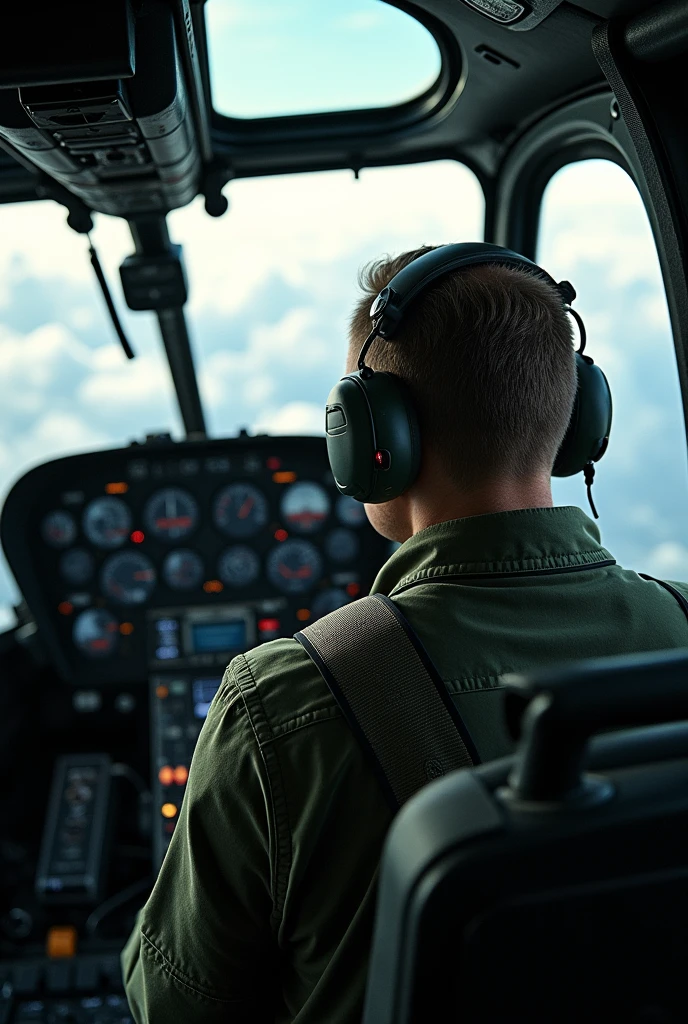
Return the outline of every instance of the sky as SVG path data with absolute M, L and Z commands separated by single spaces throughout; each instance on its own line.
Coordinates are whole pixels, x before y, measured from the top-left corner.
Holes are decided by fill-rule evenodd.
M 229 436 L 242 427 L 279 433 L 321 433 L 325 398 L 344 367 L 348 315 L 357 295 L 358 267 L 384 252 L 395 253 L 424 244 L 481 239 L 484 200 L 473 173 L 456 163 L 447 161 L 407 167 L 363 170 L 358 181 L 346 171 L 233 181 L 225 189 L 231 207 L 223 219 L 208 218 L 200 201 L 169 215 L 171 237 L 183 245 L 190 282 L 188 315 L 201 392 L 212 436 Z M 614 423 L 609 451 L 598 467 L 595 491 L 603 542 L 622 564 L 668 579 L 688 578 L 688 539 L 684 518 L 688 487 L 685 438 L 673 346 L 656 253 L 643 207 L 634 185 L 617 165 L 587 160 L 559 171 L 545 192 L 539 260 L 555 277 L 571 279 L 578 291 L 576 306 L 586 321 L 589 352 L 608 374 L 614 398 Z M 0 206 L 0 500 L 27 468 L 61 454 L 117 446 L 161 429 L 181 437 L 181 424 L 153 315 L 125 310 L 116 267 L 134 249 L 125 223 L 98 215 L 93 236 L 137 357 L 128 363 L 114 336 L 88 260 L 87 241 L 66 227 L 64 210 L 52 202 Z M 242 1 L 209 0 L 208 9 L 225 10 L 226 33 L 239 22 L 248 33 L 254 7 Z M 555 501 L 587 508 L 583 480 L 555 481 Z M 0 561 L 0 625 L 11 620 L 9 608 L 18 595 L 4 562 Z M 379 0 L 331 3 L 334 13 L 379 15 Z M 304 98 L 297 82 L 291 97 L 284 79 L 280 102 L 294 106 Z M 404 67 L 397 68 L 397 97 L 409 83 Z

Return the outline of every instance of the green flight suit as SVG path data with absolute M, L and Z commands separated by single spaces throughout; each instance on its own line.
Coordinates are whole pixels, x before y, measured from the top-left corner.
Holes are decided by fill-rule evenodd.
M 137 1024 L 260 1024 L 357 1024 L 360 1020 L 374 908 L 378 861 L 391 816 L 377 781 L 321 676 L 296 640 L 279 639 L 232 660 L 211 708 L 195 753 L 178 826 L 154 888 L 122 956 L 127 992 Z M 424 643 L 455 701 L 483 760 L 506 754 L 511 748 L 500 715 L 499 675 L 564 660 L 688 646 L 688 621 L 674 599 L 658 585 L 616 565 L 601 544 L 597 526 L 577 507 L 511 511 L 448 522 L 423 530 L 400 547 L 380 571 L 373 590 L 393 597 Z M 574 571 L 509 578 L 505 573 L 565 568 Z M 435 582 L 449 576 L 457 582 Z

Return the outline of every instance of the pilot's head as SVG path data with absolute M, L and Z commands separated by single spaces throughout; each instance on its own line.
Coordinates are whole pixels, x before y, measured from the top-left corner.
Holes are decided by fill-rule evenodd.
M 405 540 L 423 524 L 422 507 L 429 504 L 436 508 L 425 525 L 437 520 L 437 507 L 447 507 L 449 519 L 453 507 L 467 515 L 499 510 L 500 493 L 505 508 L 521 507 L 517 496 L 527 488 L 550 496 L 550 472 L 570 418 L 577 385 L 572 330 L 560 296 L 545 282 L 521 270 L 496 266 L 480 266 L 444 275 L 413 303 L 391 343 L 377 337 L 365 361 L 374 369 L 390 371 L 406 381 L 418 416 L 422 445 L 421 468 L 417 480 L 406 493 L 384 504 L 365 505 L 369 518 L 379 532 L 393 540 Z M 433 247 L 424 247 L 393 258 L 384 257 L 363 268 L 359 280 L 363 293 L 352 314 L 347 371 L 355 370 L 359 349 L 371 329 L 370 308 L 375 297 L 403 267 Z

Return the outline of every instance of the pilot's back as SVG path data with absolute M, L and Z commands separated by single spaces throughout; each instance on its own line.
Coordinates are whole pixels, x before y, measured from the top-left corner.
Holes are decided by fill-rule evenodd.
M 254 1020 L 260 1003 L 268 1020 L 314 1024 L 353 1024 L 360 1019 L 375 901 L 376 872 L 384 838 L 392 816 L 379 783 L 318 670 L 295 640 L 278 640 L 239 657 L 230 666 L 199 743 L 180 822 L 152 897 L 142 916 L 143 942 L 133 936 L 124 959 L 130 998 L 136 1008 L 151 1000 L 159 1016 L 167 1009 L 170 1021 Z M 507 512 L 448 522 L 421 531 L 394 554 L 379 575 L 373 590 L 391 595 L 423 642 L 457 706 L 482 761 L 508 753 L 512 747 L 501 718 L 499 678 L 502 673 L 539 667 L 557 661 L 683 646 L 688 640 L 688 623 L 676 600 L 660 586 L 616 565 L 611 554 L 600 546 L 597 526 L 578 508 L 546 508 Z

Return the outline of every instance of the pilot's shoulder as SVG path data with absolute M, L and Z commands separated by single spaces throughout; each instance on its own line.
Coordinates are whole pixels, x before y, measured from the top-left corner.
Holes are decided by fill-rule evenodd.
M 229 681 L 240 693 L 256 729 L 259 722 L 268 727 L 273 735 L 322 719 L 328 719 L 338 712 L 337 704 L 318 670 L 301 645 L 293 638 L 283 638 L 268 642 L 234 659 L 228 669 Z

